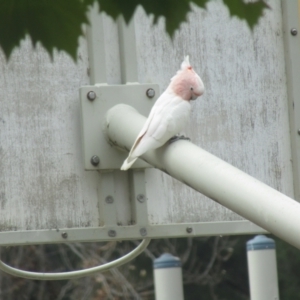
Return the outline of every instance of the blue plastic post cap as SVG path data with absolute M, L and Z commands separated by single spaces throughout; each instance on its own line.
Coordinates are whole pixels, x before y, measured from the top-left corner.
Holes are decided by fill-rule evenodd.
M 275 249 L 275 242 L 273 239 L 269 238 L 264 235 L 257 235 L 257 236 L 247 242 L 247 251 L 260 250 L 264 250 Z
M 153 268 L 155 269 L 166 268 L 170 268 L 181 267 L 181 262 L 179 258 L 172 255 L 168 253 L 164 253 L 158 258 L 153 261 Z

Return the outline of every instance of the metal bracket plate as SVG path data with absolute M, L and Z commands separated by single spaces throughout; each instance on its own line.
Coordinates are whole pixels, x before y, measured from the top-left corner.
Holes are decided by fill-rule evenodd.
M 128 104 L 136 109 L 143 115 L 148 116 L 152 107 L 159 95 L 159 86 L 156 84 L 137 84 L 115 85 L 106 85 L 84 86 L 80 88 L 82 131 L 82 138 L 85 170 L 108 170 L 119 169 L 128 154 L 126 152 L 122 152 L 112 147 L 106 140 L 102 130 L 106 112 L 114 106 L 120 103 Z M 133 168 L 146 168 L 151 166 L 140 160 L 134 164 Z M 155 95 L 150 99 L 146 93 L 148 89 L 154 89 Z M 100 159 L 97 165 L 97 156 Z M 96 158 L 92 163 L 92 157 Z

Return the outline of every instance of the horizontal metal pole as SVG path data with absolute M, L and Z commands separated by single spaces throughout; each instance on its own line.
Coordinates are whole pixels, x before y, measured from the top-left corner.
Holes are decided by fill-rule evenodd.
M 139 226 L 140 225 L 120 226 L 90 227 L 91 228 L 72 228 L 45 230 L 9 231 L 0 233 L 0 246 L 22 245 L 43 244 L 52 244 L 72 242 L 95 242 L 117 240 L 135 240 L 142 239 L 143 237 L 140 232 L 141 228 L 145 228 L 147 233 L 146 237 L 152 238 L 167 238 L 190 237 L 200 236 L 229 235 L 254 234 L 261 233 L 266 233 L 258 226 L 248 221 L 228 221 L 224 222 L 214 222 L 192 223 L 171 224 Z M 114 230 L 117 234 L 113 237 L 109 236 L 109 231 Z
M 218 158 L 188 141 L 181 140 L 174 143 L 166 145 L 156 150 L 149 151 L 140 157 L 145 161 L 212 199 L 258 225 L 289 243 L 300 249 L 300 204 L 292 199 Z M 105 133 L 112 144 L 119 148 L 129 150 L 146 120 L 145 116 L 141 116 L 133 107 L 121 104 L 114 107 L 107 112 L 106 119 Z

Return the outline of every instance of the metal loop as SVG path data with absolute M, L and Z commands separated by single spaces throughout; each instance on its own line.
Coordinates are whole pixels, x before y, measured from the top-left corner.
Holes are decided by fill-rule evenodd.
M 129 253 L 122 257 L 111 262 L 99 266 L 77 271 L 64 272 L 60 273 L 45 273 L 31 272 L 18 269 L 12 267 L 6 264 L 0 260 L 0 270 L 1 270 L 11 275 L 28 279 L 41 280 L 64 280 L 84 277 L 95 273 L 100 272 L 106 271 L 112 268 L 118 267 L 128 262 L 137 256 L 145 250 L 149 244 L 152 239 L 148 238 L 142 241 L 136 248 Z

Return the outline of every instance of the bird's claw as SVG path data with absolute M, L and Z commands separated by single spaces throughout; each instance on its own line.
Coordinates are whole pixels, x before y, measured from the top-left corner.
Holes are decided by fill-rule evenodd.
M 183 136 L 185 135 L 176 135 L 174 136 L 170 139 L 169 139 L 168 143 L 170 144 L 175 142 L 179 140 L 186 140 L 190 141 L 190 138 L 188 137 Z

